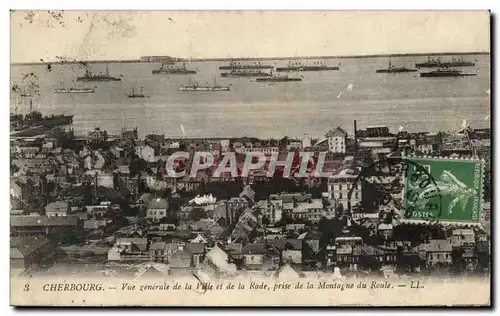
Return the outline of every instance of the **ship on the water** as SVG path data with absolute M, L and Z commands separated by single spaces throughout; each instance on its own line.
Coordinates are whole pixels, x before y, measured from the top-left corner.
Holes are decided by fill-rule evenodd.
M 220 66 L 219 69 L 222 70 L 240 70 L 261 69 L 270 69 L 275 67 L 271 65 L 262 64 L 261 62 L 254 62 L 253 64 L 243 63 L 236 61 L 231 61 L 228 65 Z
M 476 74 L 474 73 L 465 73 L 459 70 L 453 69 L 439 69 L 428 72 L 422 72 L 420 73 L 420 77 L 457 77 L 472 76 L 476 76 Z
M 376 70 L 376 73 L 400 73 L 415 72 L 419 71 L 416 69 L 412 69 L 404 67 L 396 67 L 390 62 L 389 61 L 388 68 L 384 69 L 380 69 Z
M 462 57 L 458 58 L 451 58 L 453 59 L 449 62 L 443 62 L 442 65 L 446 67 L 468 67 L 475 66 L 475 63 L 468 61 L 464 61 Z
M 253 70 L 232 70 L 229 72 L 221 73 L 222 78 L 223 77 L 262 77 L 271 76 L 271 74 L 272 73 L 259 70 L 255 70 L 251 69 Z
M 417 68 L 428 68 L 439 67 L 441 66 L 441 62 L 439 59 L 431 58 L 429 55 L 426 62 L 416 63 L 415 66 Z
M 289 72 L 300 71 L 329 71 L 338 70 L 341 68 L 338 66 L 327 66 L 325 63 L 321 62 L 315 62 L 311 65 L 309 65 L 299 62 L 292 62 L 290 60 L 286 67 L 277 67 L 276 70 L 281 72 L 285 71 Z
M 143 87 L 140 88 L 140 93 L 135 93 L 135 89 L 133 86 L 132 91 L 132 93 L 126 95 L 130 98 L 143 98 L 147 97 L 143 94 L 142 90 L 143 92 Z
M 110 75 L 109 70 L 107 64 L 106 66 L 106 71 L 105 73 L 101 73 L 95 74 L 90 71 L 91 70 L 87 68 L 85 73 L 84 76 L 77 77 L 77 81 L 91 81 L 98 82 L 115 81 L 119 81 L 123 80 L 119 77 L 115 77 Z
M 427 61 L 426 62 L 418 63 L 414 66 L 417 68 L 429 68 L 450 67 L 464 67 L 475 66 L 475 63 L 467 61 L 464 61 L 462 57 L 458 58 L 452 58 L 452 60 L 448 62 L 443 62 L 439 59 L 433 59 L 429 56 Z
M 164 64 L 163 62 L 159 69 L 152 70 L 152 74 L 195 74 L 198 72 L 195 70 L 187 69 L 185 63 L 183 63 L 181 67 L 176 67 L 172 65 L 165 66 L 165 62 Z
M 56 88 L 55 90 L 54 88 L 54 93 L 94 93 L 95 91 L 95 89 L 91 88 Z
M 260 77 L 255 79 L 256 82 L 290 82 L 290 81 L 294 82 L 298 81 L 302 81 L 302 78 L 298 77 L 290 77 L 286 75 L 282 75 L 272 74 L 271 76 L 267 77 Z
M 177 90 L 182 91 L 230 91 L 230 87 L 225 85 L 221 85 L 217 84 L 211 85 L 205 84 L 207 85 L 200 85 L 196 83 L 192 83 L 194 84 L 185 85 L 181 85 L 181 87 Z

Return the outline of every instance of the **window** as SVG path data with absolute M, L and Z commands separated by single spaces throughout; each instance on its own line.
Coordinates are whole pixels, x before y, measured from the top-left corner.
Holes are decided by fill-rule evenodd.
M 342 190 L 342 184 L 339 184 L 339 190 Z
M 355 192 L 355 199 L 358 199 L 359 198 L 358 193 L 359 192 Z
M 339 199 L 342 199 L 342 192 L 340 192 L 339 195 Z
M 441 259 L 441 254 L 437 254 L 436 256 L 438 261 L 439 260 Z
M 432 262 L 433 258 L 433 254 L 430 254 L 430 259 Z

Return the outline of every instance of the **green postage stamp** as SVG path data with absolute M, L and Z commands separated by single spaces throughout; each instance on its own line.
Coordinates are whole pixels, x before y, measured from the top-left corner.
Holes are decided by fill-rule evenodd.
M 427 222 L 473 225 L 479 225 L 483 209 L 483 188 L 484 162 L 477 159 L 461 159 L 418 157 L 406 158 L 406 167 L 403 197 L 404 213 L 403 220 L 409 222 Z

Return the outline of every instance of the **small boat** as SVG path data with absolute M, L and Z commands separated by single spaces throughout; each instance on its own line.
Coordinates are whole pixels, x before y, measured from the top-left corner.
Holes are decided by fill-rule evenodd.
M 145 98 L 146 96 L 142 93 L 143 87 L 140 88 L 140 93 L 138 94 L 135 93 L 135 89 L 136 88 L 132 87 L 132 93 L 126 95 L 130 98 Z

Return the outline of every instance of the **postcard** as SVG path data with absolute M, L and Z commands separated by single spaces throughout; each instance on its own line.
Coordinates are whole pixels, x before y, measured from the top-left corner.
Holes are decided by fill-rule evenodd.
M 11 10 L 10 117 L 10 233 L 11 305 L 16 306 L 443 306 L 491 306 L 491 222 L 490 11 L 61 11 Z

